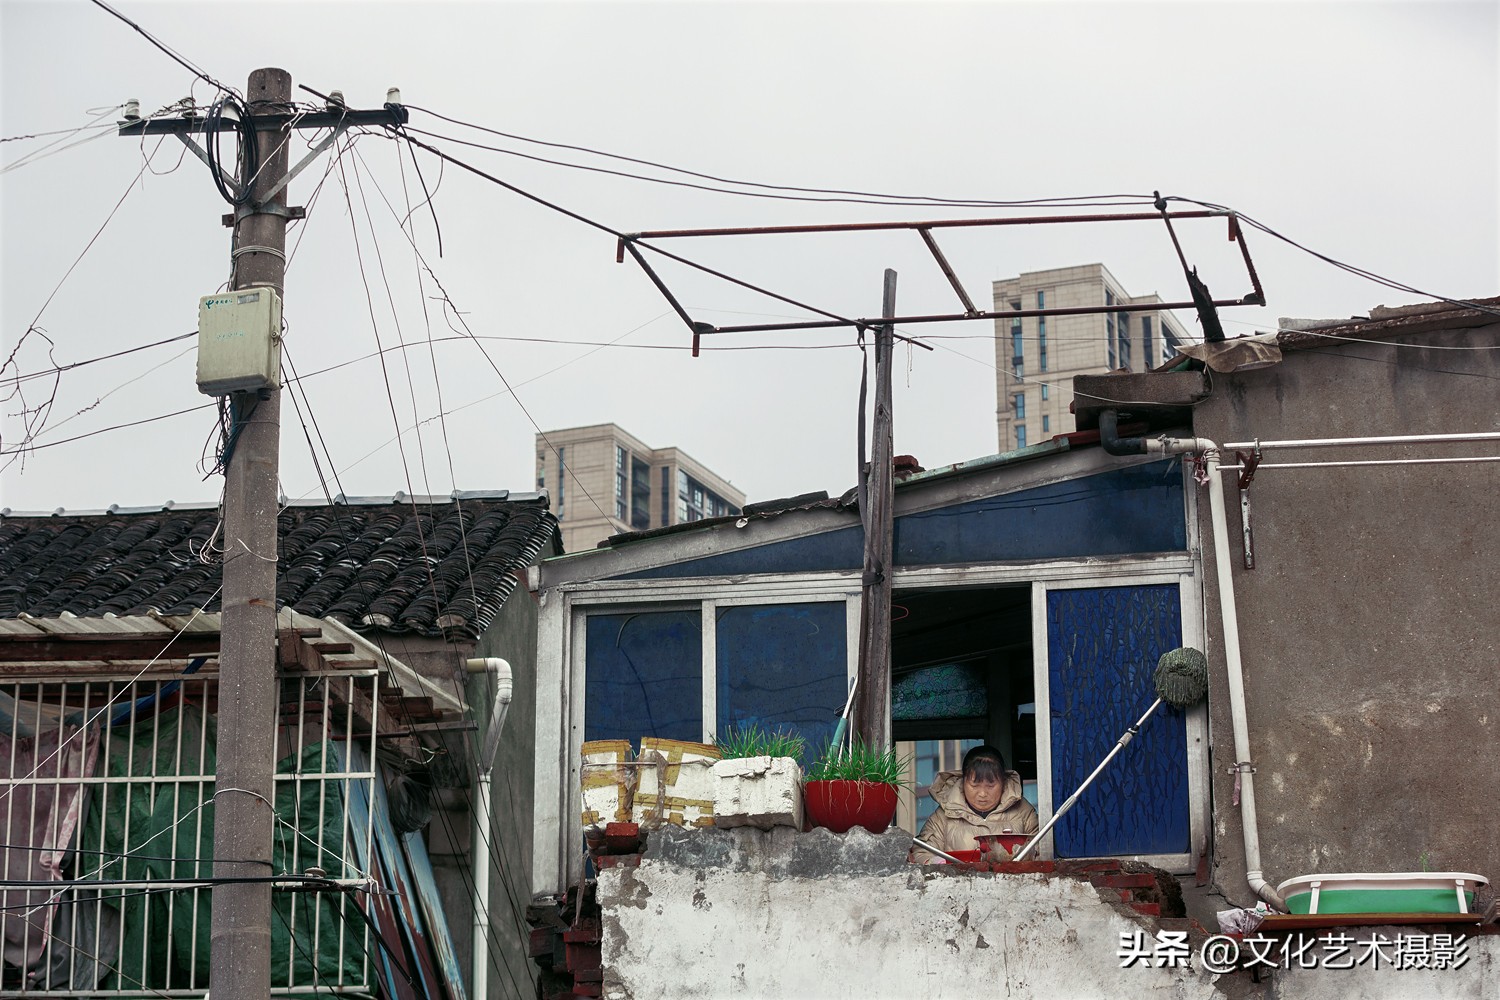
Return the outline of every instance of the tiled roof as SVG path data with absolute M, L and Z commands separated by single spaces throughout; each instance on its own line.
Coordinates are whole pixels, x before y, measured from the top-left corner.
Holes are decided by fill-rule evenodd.
M 544 494 L 516 495 L 496 492 L 437 497 L 340 498 L 340 502 L 286 505 L 279 516 L 278 604 L 316 618 L 330 617 L 357 628 L 373 627 L 425 635 L 476 638 L 488 627 L 518 582 L 516 574 L 552 546 L 557 524 Z M 217 509 L 169 506 L 165 509 L 43 514 L 0 514 L 0 617 L 78 615 L 186 614 L 197 608 L 218 611 L 222 561 L 198 556 L 219 538 Z

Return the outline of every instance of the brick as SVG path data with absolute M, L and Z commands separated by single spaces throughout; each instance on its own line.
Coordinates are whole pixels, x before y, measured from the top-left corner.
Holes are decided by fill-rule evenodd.
M 559 933 L 553 928 L 536 928 L 529 933 L 528 952 L 529 957 L 535 958 L 551 954 L 553 947 L 553 937 Z
M 992 863 L 992 870 L 997 873 L 1016 874 L 1039 873 L 1054 873 L 1057 869 L 1057 862 L 1045 860 L 1028 860 L 1026 861 L 1005 861 Z
M 572 992 L 574 996 L 602 997 L 602 982 L 585 983 L 579 982 L 575 982 Z
M 1161 911 L 1158 903 L 1135 902 L 1130 904 L 1133 909 L 1142 914 L 1153 916 L 1160 916 Z
M 602 952 L 599 944 L 568 944 L 567 950 L 566 968 L 575 975 L 575 979 L 579 978 L 579 972 L 598 969 L 602 966 Z
M 1103 887 L 1123 889 L 1130 888 L 1151 888 L 1156 886 L 1156 880 L 1154 876 L 1146 873 L 1097 874 L 1091 878 L 1091 882 L 1098 887 Z
M 640 828 L 638 823 L 616 823 L 608 823 L 605 828 L 605 843 L 609 854 L 625 854 L 638 853 L 640 848 Z
M 602 940 L 602 930 L 599 920 L 585 919 L 579 921 L 578 925 L 563 932 L 563 940 L 569 943 L 596 943 Z
M 1107 860 L 1095 859 L 1082 860 L 1060 859 L 1055 862 L 1060 873 L 1071 874 L 1086 874 L 1094 872 L 1117 872 L 1121 871 L 1119 862 Z

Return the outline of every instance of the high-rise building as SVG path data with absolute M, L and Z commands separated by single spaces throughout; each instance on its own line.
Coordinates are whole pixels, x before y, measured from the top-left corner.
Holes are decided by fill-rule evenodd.
M 559 519 L 564 549 L 571 552 L 591 548 L 612 535 L 739 513 L 746 496 L 731 484 L 677 448 L 652 449 L 613 423 L 542 432 L 536 436 L 537 488 L 549 490 L 552 511 Z
M 997 420 L 1000 453 L 1017 449 L 1075 429 L 1071 411 L 1073 375 L 1125 370 L 1148 371 L 1174 355 L 1181 344 L 1193 342 L 1177 319 L 1167 311 L 1109 311 L 1082 315 L 1000 318 L 996 320 Z M 1159 295 L 1131 296 L 1101 263 L 1025 273 L 993 283 L 994 311 L 1079 307 L 1105 307 L 1162 302 Z

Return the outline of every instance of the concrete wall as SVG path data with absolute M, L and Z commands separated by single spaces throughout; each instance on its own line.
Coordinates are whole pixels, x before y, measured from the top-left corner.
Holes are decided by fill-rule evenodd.
M 1500 587 L 1500 475 L 1495 464 L 1260 470 L 1250 487 L 1256 568 L 1242 568 L 1239 507 L 1234 475 L 1225 474 L 1230 534 L 1265 877 L 1272 883 L 1314 872 L 1457 870 L 1500 879 L 1500 824 L 1494 823 L 1500 783 L 1495 751 L 1500 735 L 1500 620 L 1494 606 Z M 1496 375 L 1500 325 L 1420 336 L 1432 349 L 1360 343 L 1286 353 L 1281 365 L 1241 374 L 1213 374 L 1212 395 L 1195 409 L 1194 432 L 1217 441 L 1500 430 Z M 1211 680 L 1216 881 L 1231 899 L 1248 904 L 1239 816 L 1227 767 L 1234 760 L 1207 503 L 1201 503 Z M 1268 451 L 1266 462 L 1498 454 L 1496 445 Z
M 468 984 L 472 965 L 473 859 L 476 849 L 489 852 L 490 882 L 487 895 L 490 924 L 489 998 L 532 997 L 537 969 L 528 956 L 525 911 L 533 893 L 530 884 L 536 719 L 537 608 L 534 596 L 519 585 L 478 643 L 446 643 L 441 640 L 407 636 L 387 637 L 384 647 L 417 670 L 436 689 L 463 694 L 478 727 L 477 731 L 448 730 L 439 734 L 447 752 L 433 763 L 435 770 L 459 786 L 439 790 L 425 837 L 456 951 Z M 488 656 L 504 657 L 512 666 L 513 694 L 492 773 L 492 824 L 486 841 L 474 844 L 474 759 L 488 723 L 493 695 L 487 676 L 466 674 L 463 659 Z
M 1196 951 L 1187 968 L 1120 966 L 1120 935 L 1143 931 L 1149 944 L 1157 923 L 1108 901 L 1089 882 L 1063 876 L 979 874 L 909 865 L 905 858 L 910 839 L 896 831 L 877 837 L 858 829 L 846 835 L 749 830 L 669 830 L 653 834 L 640 866 L 604 870 L 597 886 L 603 926 L 603 995 L 614 1000 L 746 997 L 864 998 L 985 997 L 1140 997 L 1205 998 L 1438 997 L 1495 998 L 1500 961 L 1500 935 L 1471 939 L 1468 963 L 1459 970 L 1320 969 L 1215 975 L 1201 968 Z

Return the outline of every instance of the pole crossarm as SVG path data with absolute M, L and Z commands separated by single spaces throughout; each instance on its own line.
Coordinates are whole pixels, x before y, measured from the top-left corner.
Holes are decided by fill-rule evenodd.
M 272 112 L 254 113 L 253 120 L 257 131 L 266 132 L 281 131 L 288 128 L 317 129 L 345 126 L 387 126 L 406 124 L 410 117 L 406 106 L 393 104 L 377 110 L 368 110 Z M 118 134 L 122 136 L 196 134 L 212 131 L 236 131 L 239 123 L 232 119 L 220 121 L 215 129 L 207 128 L 205 116 L 195 115 L 187 118 L 157 118 L 123 122 L 118 125 Z

